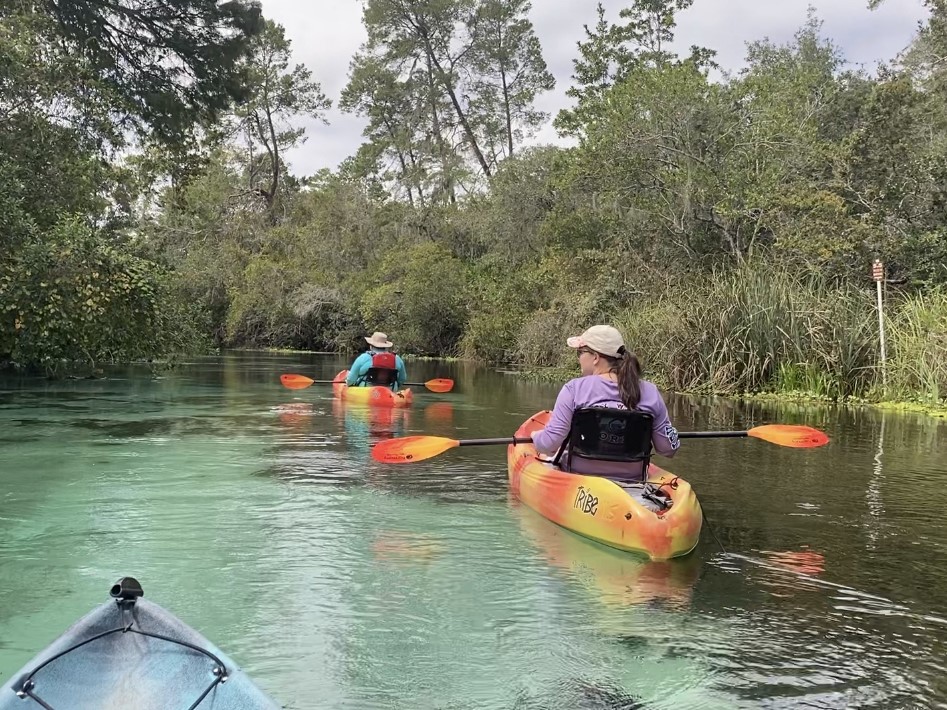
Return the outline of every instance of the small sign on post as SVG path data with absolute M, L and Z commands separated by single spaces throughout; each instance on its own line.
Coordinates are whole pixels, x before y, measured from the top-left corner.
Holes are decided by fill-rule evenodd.
M 886 361 L 886 350 L 883 311 L 883 296 L 882 285 L 885 279 L 884 263 L 880 259 L 875 259 L 872 266 L 872 277 L 876 284 L 878 317 L 879 325 L 880 351 L 880 365 L 881 369 L 883 390 L 886 395 L 887 392 Z

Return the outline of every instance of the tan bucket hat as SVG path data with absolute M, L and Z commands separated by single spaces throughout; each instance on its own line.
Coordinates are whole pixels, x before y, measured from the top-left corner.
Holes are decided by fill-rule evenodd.
M 393 343 L 387 339 L 389 338 L 385 333 L 376 331 L 369 337 L 365 337 L 365 339 L 370 346 L 381 348 L 388 348 L 393 347 Z

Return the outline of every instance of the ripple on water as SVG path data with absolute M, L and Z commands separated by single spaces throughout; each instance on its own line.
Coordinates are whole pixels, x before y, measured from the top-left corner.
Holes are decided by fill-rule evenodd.
M 509 499 L 503 447 L 470 447 L 410 466 L 386 467 L 369 459 L 374 442 L 411 433 L 472 437 L 510 434 L 528 414 L 551 405 L 557 389 L 504 377 L 463 364 L 412 362 L 412 377 L 454 376 L 459 386 L 448 398 L 419 392 L 414 410 L 383 413 L 339 407 L 325 393 L 285 394 L 277 374 L 301 370 L 322 379 L 348 364 L 327 358 L 296 359 L 255 354 L 196 361 L 154 382 L 149 374 L 117 381 L 5 388 L 0 407 L 7 425 L 0 457 L 0 682 L 95 603 L 118 575 L 132 573 L 143 581 L 147 594 L 219 644 L 286 707 L 571 710 L 575 708 L 905 708 L 942 706 L 947 694 L 947 597 L 938 572 L 947 564 L 947 533 L 940 524 L 947 495 L 940 483 L 947 465 L 931 453 L 943 449 L 947 426 L 824 408 L 783 409 L 754 404 L 668 399 L 679 429 L 742 429 L 749 423 L 787 421 L 819 425 L 833 436 L 829 448 L 803 452 L 736 440 L 688 441 L 675 458 L 672 469 L 693 483 L 721 541 L 733 554 L 722 554 L 708 535 L 692 557 L 672 563 L 651 563 L 611 551 L 558 528 Z

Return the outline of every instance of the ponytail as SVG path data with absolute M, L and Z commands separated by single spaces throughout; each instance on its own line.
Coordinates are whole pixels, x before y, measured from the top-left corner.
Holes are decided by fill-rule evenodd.
M 627 351 L 623 345 L 619 350 L 619 356 L 615 359 L 608 358 L 611 362 L 611 370 L 617 374 L 617 382 L 622 403 L 630 410 L 635 409 L 640 402 L 641 394 L 640 388 L 641 366 L 639 361 L 635 354 Z

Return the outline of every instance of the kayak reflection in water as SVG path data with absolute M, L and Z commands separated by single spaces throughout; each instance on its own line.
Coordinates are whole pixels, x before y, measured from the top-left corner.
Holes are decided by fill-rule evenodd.
M 348 444 L 351 448 L 369 453 L 373 445 L 379 441 L 404 435 L 411 411 L 406 408 L 376 407 L 334 399 L 332 405 L 333 412 L 337 420 L 341 421 Z
M 545 561 L 566 573 L 569 578 L 586 588 L 592 598 L 608 608 L 625 608 L 642 605 L 686 610 L 691 604 L 693 591 L 700 574 L 702 562 L 698 555 L 690 555 L 680 559 L 652 561 L 609 548 L 549 522 L 511 497 L 510 503 L 526 538 L 535 546 Z
M 371 336 L 364 337 L 370 348 L 358 356 L 349 367 L 345 382 L 351 387 L 383 386 L 395 391 L 402 389 L 408 378 L 403 360 L 393 352 L 393 344 L 385 333 L 375 331 Z

